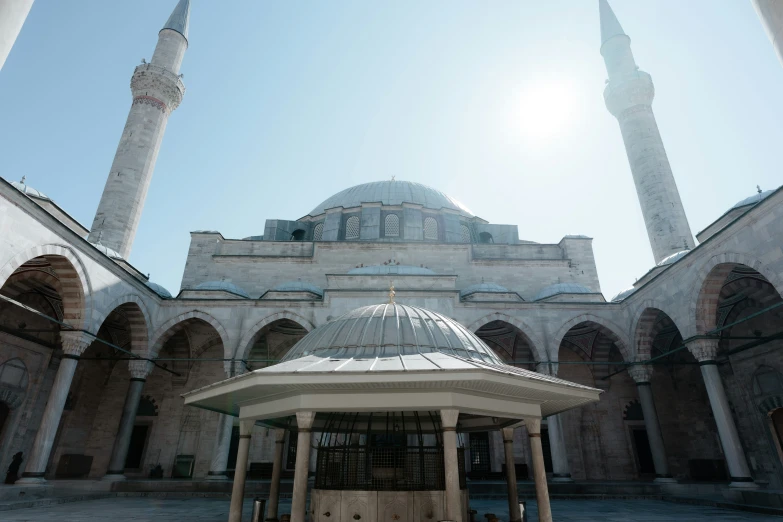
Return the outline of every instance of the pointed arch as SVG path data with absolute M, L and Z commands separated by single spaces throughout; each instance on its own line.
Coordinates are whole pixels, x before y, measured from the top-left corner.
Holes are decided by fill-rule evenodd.
M 148 343 L 151 330 L 150 315 L 144 300 L 138 294 L 126 294 L 114 300 L 109 306 L 95 311 L 95 321 L 93 324 L 93 330 L 97 333 L 110 314 L 116 310 L 121 309 L 130 326 L 131 351 L 138 354 L 149 351 Z
M 63 321 L 69 324 L 76 329 L 83 329 L 90 325 L 90 321 L 92 314 L 92 292 L 90 280 L 84 265 L 78 256 L 70 247 L 56 244 L 47 244 L 34 247 L 22 252 L 18 252 L 5 262 L 0 269 L 0 285 L 4 285 L 15 271 L 27 262 L 39 257 L 45 258 L 58 276 L 62 290 L 62 298 L 64 314 Z
M 641 303 L 636 312 L 632 321 L 632 327 L 631 334 L 633 342 L 632 347 L 632 352 L 633 360 L 646 360 L 651 358 L 653 342 L 658 332 L 653 329 L 660 314 L 664 314 L 682 334 L 682 330 L 670 314 L 665 311 L 663 305 L 653 300 L 648 299 Z
M 505 322 L 515 327 L 525 336 L 533 351 L 534 356 L 537 361 L 544 361 L 549 360 L 545 346 L 543 342 L 532 327 L 524 321 L 515 317 L 502 313 L 498 312 L 486 315 L 472 322 L 468 328 L 471 332 L 476 332 L 485 324 L 495 321 L 500 321 Z
M 298 324 L 308 332 L 312 331 L 315 327 L 312 322 L 301 316 L 293 312 L 287 311 L 283 311 L 268 316 L 254 324 L 250 329 L 246 331 L 237 347 L 234 359 L 247 359 L 252 347 L 252 343 L 257 334 L 264 328 L 274 322 L 283 319 L 287 319 Z
M 598 330 L 612 340 L 617 346 L 625 361 L 632 361 L 632 355 L 630 349 L 630 342 L 624 330 L 612 321 L 593 314 L 588 313 L 581 314 L 569 320 L 561 326 L 553 337 L 553 345 L 554 349 L 559 350 L 564 338 L 570 329 L 579 324 L 585 322 L 589 322 L 593 323 L 597 326 Z M 556 356 L 553 360 L 557 360 Z
M 224 347 L 229 346 L 229 337 L 227 332 L 221 323 L 210 314 L 196 310 L 192 310 L 170 319 L 157 328 L 153 336 L 150 341 L 149 356 L 156 357 L 165 342 L 182 328 L 184 328 L 184 323 L 190 319 L 198 319 L 211 325 L 218 333 L 223 343 Z

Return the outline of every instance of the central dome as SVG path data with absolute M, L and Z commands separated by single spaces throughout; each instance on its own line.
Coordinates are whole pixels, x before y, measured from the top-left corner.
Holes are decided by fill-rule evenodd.
M 462 325 L 451 319 L 435 312 L 416 307 L 392 303 L 388 304 L 366 306 L 349 312 L 337 319 L 313 330 L 292 347 L 280 363 L 312 355 L 325 359 L 354 359 L 395 358 L 398 364 L 401 356 L 427 354 L 441 352 L 464 359 L 495 365 L 504 364 L 484 342 Z
M 418 183 L 406 181 L 389 180 L 366 183 L 348 188 L 330 197 L 314 208 L 308 215 L 313 216 L 321 215 L 328 209 L 338 207 L 348 208 L 357 207 L 364 203 L 371 203 L 376 202 L 385 205 L 400 205 L 404 203 L 411 203 L 421 205 L 426 208 L 437 210 L 444 208 L 459 211 L 463 216 L 472 217 L 473 213 L 461 203 L 453 198 L 435 189 Z

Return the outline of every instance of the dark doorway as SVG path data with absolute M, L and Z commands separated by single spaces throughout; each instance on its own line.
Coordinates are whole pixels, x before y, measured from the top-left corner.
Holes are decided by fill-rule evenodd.
M 0 436 L 2 436 L 5 425 L 10 415 L 10 410 L 8 406 L 5 402 L 0 402 Z
M 288 432 L 288 436 L 289 440 L 288 448 L 286 460 L 286 469 L 295 469 L 296 461 L 297 448 L 298 438 L 298 434 L 295 432 Z
M 634 446 L 638 463 L 639 475 L 655 475 L 655 469 L 646 429 L 642 427 L 637 428 L 631 428 Z
M 779 443 L 782 449 L 783 447 L 783 408 L 779 408 L 774 410 L 770 416 Z M 2 415 L 0 412 L 0 419 Z M 0 427 L 0 432 L 2 431 Z
M 470 459 L 471 473 L 488 473 L 491 469 L 489 447 L 489 432 L 477 432 L 469 434 Z
M 233 426 L 232 430 L 229 448 L 227 467 L 227 470 L 235 470 L 236 463 L 238 451 L 239 437 L 239 426 Z
M 127 469 L 140 469 L 142 461 L 143 453 L 146 443 L 150 425 L 135 425 L 133 428 L 130 440 L 129 447 L 124 467 Z
M 540 431 L 541 435 L 541 441 L 545 467 L 545 471 L 549 473 L 553 472 L 552 458 L 551 451 L 550 440 L 548 434 L 548 428 L 542 427 Z

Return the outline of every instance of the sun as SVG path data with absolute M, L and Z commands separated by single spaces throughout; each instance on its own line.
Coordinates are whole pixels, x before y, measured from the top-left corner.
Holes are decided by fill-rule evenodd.
M 520 92 L 517 98 L 517 108 L 515 112 L 518 127 L 526 141 L 539 144 L 568 133 L 571 129 L 579 108 L 578 98 L 579 90 L 577 85 L 572 80 L 565 78 L 553 78 L 555 79 L 534 80 Z

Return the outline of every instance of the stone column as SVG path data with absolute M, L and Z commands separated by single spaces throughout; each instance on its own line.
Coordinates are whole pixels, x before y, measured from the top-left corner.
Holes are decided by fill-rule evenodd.
M 240 421 L 240 437 L 238 447 L 237 458 L 233 483 L 228 522 L 241 522 L 242 518 L 242 512 L 250 443 L 251 443 L 252 431 L 255 422 L 251 420 Z
M 230 446 L 234 419 L 231 415 L 220 414 L 216 434 L 209 471 L 208 470 L 207 480 L 227 480 L 228 453 Z
M 291 522 L 306 522 L 306 503 L 309 465 L 311 442 L 310 436 L 315 417 L 315 412 L 296 412 L 297 417 L 298 435 L 291 511 Z
M 731 477 L 730 487 L 739 488 L 755 488 L 759 487 L 753 482 L 744 453 L 721 378 L 718 371 L 716 359 L 718 347 L 718 339 L 695 339 L 688 344 L 688 348 L 699 362 L 701 371 L 718 431 L 719 436 Z
M 548 491 L 547 482 L 541 438 L 541 418 L 525 418 L 525 424 L 527 428 L 530 443 L 537 502 L 539 522 L 552 522 L 552 517 Z
M 64 354 L 57 372 L 32 449 L 31 454 L 22 477 L 18 480 L 16 484 L 41 484 L 46 482 L 44 478 L 48 461 L 59 425 L 65 403 L 75 372 L 79 357 L 89 346 L 93 339 L 82 332 L 70 331 L 61 331 L 60 335 Z
M 107 472 L 103 480 L 125 480 L 124 472 L 125 464 L 139 403 L 146 378 L 151 371 L 153 366 L 151 362 L 144 360 L 134 360 L 129 362 L 129 370 L 131 375 L 130 382 L 124 405 Z
M 652 366 L 648 365 L 635 365 L 628 368 L 628 372 L 636 383 L 640 402 L 643 412 L 645 424 L 656 474 L 655 482 L 676 482 L 670 474 L 661 429 L 654 402 L 651 386 Z
M 550 450 L 552 459 L 553 477 L 553 482 L 573 482 L 570 472 L 563 432 L 561 415 L 554 415 L 547 418 L 548 435 L 550 443 Z
M 445 509 L 444 515 L 446 520 L 452 520 L 458 522 L 462 522 L 463 518 L 459 479 L 459 475 L 456 428 L 459 415 L 459 411 L 455 409 L 443 409 L 440 413 L 443 434 L 445 485 Z
M 517 488 L 517 480 L 515 468 L 515 462 L 513 452 L 513 441 L 514 427 L 502 428 L 502 433 L 503 437 L 505 454 L 506 474 L 508 494 L 509 512 L 509 518 L 510 522 L 521 522 L 521 513 L 519 508 L 519 504 Z
M 279 492 L 281 475 L 282 471 L 284 448 L 286 430 L 282 429 L 275 429 L 275 443 L 272 474 L 270 485 L 269 498 L 267 508 L 266 522 L 278 522 Z

